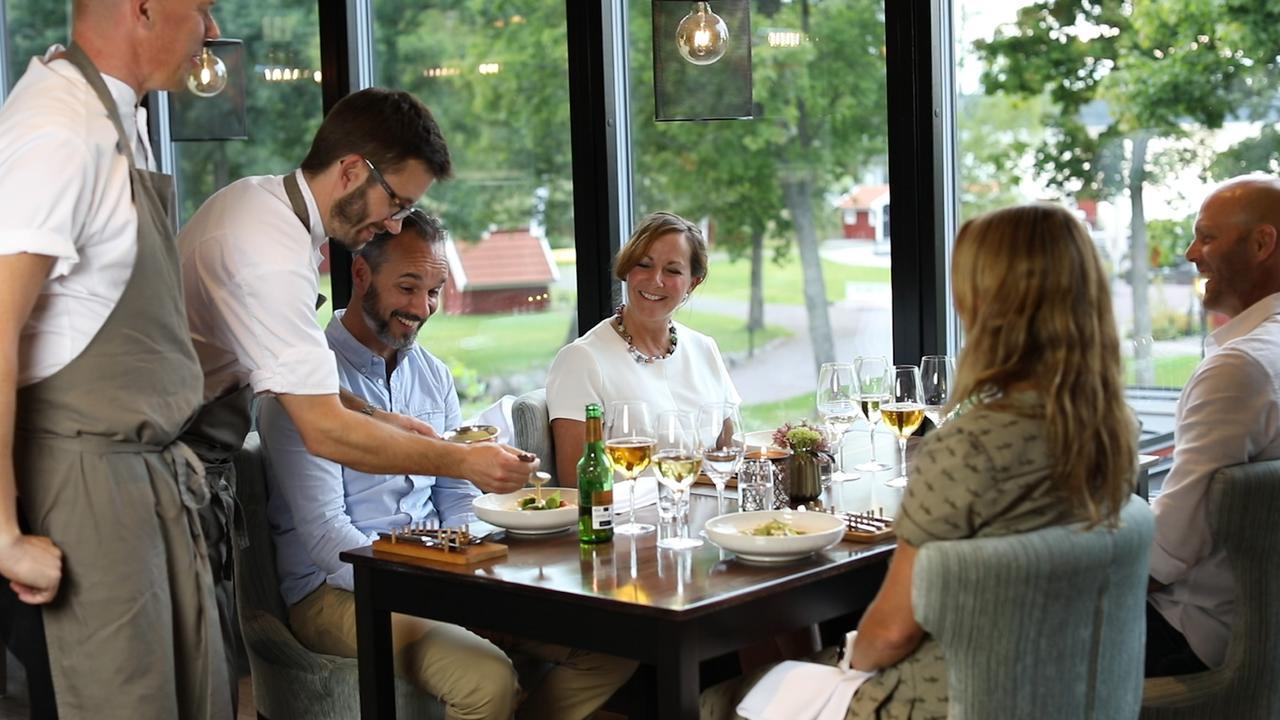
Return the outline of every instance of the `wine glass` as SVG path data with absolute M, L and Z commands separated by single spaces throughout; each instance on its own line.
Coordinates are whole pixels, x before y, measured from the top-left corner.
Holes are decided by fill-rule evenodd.
M 925 414 L 936 427 L 941 427 L 946 420 L 944 410 L 950 398 L 950 391 L 955 379 L 955 367 L 953 358 L 946 355 L 927 355 L 922 358 L 920 367 L 922 399 L 925 407 Z
M 859 405 L 862 414 L 870 425 L 871 459 L 867 462 L 857 465 L 856 469 L 870 472 L 887 471 L 890 467 L 876 459 L 875 430 L 881 419 L 880 405 L 886 401 L 890 381 L 887 362 L 883 356 L 858 356 L 854 362 L 854 371 L 858 389 Z
M 908 438 L 919 428 L 924 418 L 925 408 L 922 402 L 920 370 L 914 365 L 896 365 L 893 370 L 891 391 L 889 401 L 881 405 L 880 411 L 885 422 L 897 434 L 900 451 L 900 475 L 885 482 L 889 487 L 904 488 L 907 484 L 906 444 Z
M 716 487 L 718 514 L 724 514 L 724 489 L 729 475 L 736 472 L 744 456 L 744 438 L 739 406 L 733 403 L 717 402 L 700 405 L 696 420 L 697 440 L 703 456 L 703 469 Z
M 820 370 L 816 395 L 816 408 L 823 420 L 832 442 L 839 481 L 858 479 L 859 475 L 855 474 L 845 475 L 843 467 L 843 455 L 842 448 L 844 436 L 857 418 L 857 383 L 852 363 L 824 363 Z
M 606 438 L 606 452 L 615 470 L 630 481 L 629 515 L 626 523 L 614 527 L 615 534 L 637 535 L 653 532 L 656 528 L 651 524 L 635 522 L 635 488 L 637 476 L 650 466 L 655 443 L 647 404 L 642 401 L 616 401 L 610 403 L 605 432 Z
M 672 490 L 675 502 L 677 530 L 673 536 L 660 539 L 657 543 L 659 547 L 674 549 L 685 549 L 701 546 L 704 542 L 699 538 L 688 537 L 688 504 L 685 499 L 700 469 L 703 459 L 693 421 L 689 414 L 677 411 L 664 411 L 658 415 L 655 449 L 653 455 L 653 464 L 657 467 L 660 482 Z

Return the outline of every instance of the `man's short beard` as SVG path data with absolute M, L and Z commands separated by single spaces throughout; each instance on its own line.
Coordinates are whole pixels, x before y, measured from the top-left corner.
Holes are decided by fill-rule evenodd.
M 398 317 L 418 323 L 413 332 L 399 338 L 390 332 L 390 320 L 378 317 L 380 294 L 376 287 L 370 284 L 361 303 L 361 310 L 366 324 L 385 345 L 399 351 L 411 347 L 416 341 L 416 337 L 426 319 L 415 315 L 397 310 L 391 311 L 390 318 Z
M 358 232 L 361 225 L 366 224 L 368 209 L 367 190 L 376 182 L 370 173 L 363 184 L 346 195 L 339 198 L 334 202 L 331 212 L 332 217 L 340 225 L 339 229 L 345 237 L 338 235 L 333 236 L 348 250 L 354 252 L 364 244 L 358 242 Z

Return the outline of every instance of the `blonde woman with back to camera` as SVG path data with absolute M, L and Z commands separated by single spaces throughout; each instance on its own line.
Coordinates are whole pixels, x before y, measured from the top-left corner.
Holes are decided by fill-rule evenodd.
M 918 625 L 911 609 L 912 574 L 917 548 L 932 541 L 1007 535 L 1082 521 L 1092 524 L 1113 524 L 1134 487 L 1137 426 L 1124 401 L 1118 339 L 1107 277 L 1085 228 L 1065 208 L 1036 204 L 998 210 L 965 223 L 956 239 L 952 267 L 954 301 L 965 332 L 947 424 L 925 438 L 913 459 L 912 480 L 904 495 L 897 524 L 898 543 L 885 581 L 859 624 L 851 663 L 856 670 L 879 671 L 855 692 L 847 718 L 946 718 L 949 691 L 942 647 Z M 711 694 L 704 697 L 704 716 L 723 716 L 732 712 Z

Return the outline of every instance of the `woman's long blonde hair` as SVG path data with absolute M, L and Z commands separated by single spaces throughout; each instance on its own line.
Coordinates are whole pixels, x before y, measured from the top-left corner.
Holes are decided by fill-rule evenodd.
M 952 275 L 954 298 L 966 331 L 951 405 L 991 392 L 1029 384 L 1044 395 L 1048 443 L 1055 469 L 1054 480 L 1063 493 L 1095 523 L 1113 523 L 1133 489 L 1136 467 L 1136 429 L 1133 415 L 1125 404 L 1117 330 L 1113 315 L 1108 279 L 1086 229 L 1066 209 L 1050 204 L 1032 204 L 995 211 L 966 222 L 959 232 L 953 252 Z

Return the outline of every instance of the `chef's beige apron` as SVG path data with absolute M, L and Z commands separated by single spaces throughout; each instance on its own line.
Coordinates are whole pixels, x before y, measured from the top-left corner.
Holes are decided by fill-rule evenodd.
M 177 437 L 199 407 L 203 377 L 191 343 L 183 305 L 177 252 L 172 229 L 172 179 L 135 166 L 131 139 L 125 135 L 114 102 L 90 59 L 74 43 L 66 54 L 97 94 L 119 133 L 118 151 L 127 158 L 137 221 L 137 253 L 132 273 L 118 304 L 84 351 L 58 373 L 18 391 L 15 454 L 22 505 L 34 532 L 51 537 L 64 552 L 63 579 L 57 599 L 42 610 L 54 688 L 60 719 L 231 718 L 230 691 L 207 554 L 196 510 L 209 499 L 199 459 Z
M 248 540 L 235 492 L 236 479 L 233 458 L 241 448 L 252 426 L 252 403 L 254 396 L 251 386 L 246 385 L 228 391 L 204 405 L 182 435 L 181 440 L 195 451 L 205 467 L 205 474 L 212 501 L 200 511 L 201 525 L 206 538 L 214 581 L 223 642 L 228 651 L 228 676 L 237 678 L 236 658 L 240 655 L 242 642 L 235 599 L 232 542 L 242 550 L 248 547 Z M 309 214 L 295 175 L 285 175 L 284 184 L 292 210 L 309 234 L 310 230 Z

